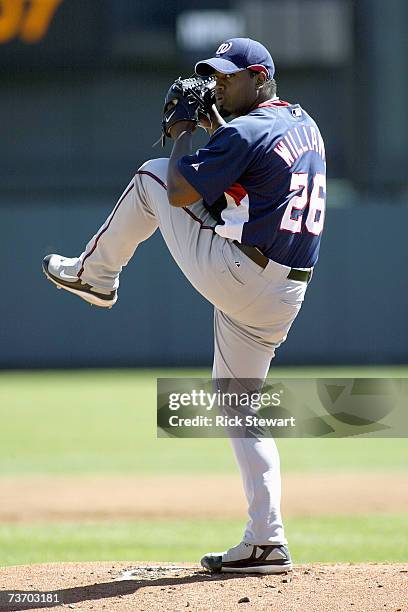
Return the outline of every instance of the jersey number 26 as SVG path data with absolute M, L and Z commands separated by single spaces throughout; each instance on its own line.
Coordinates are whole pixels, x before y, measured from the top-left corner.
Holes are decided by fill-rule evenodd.
M 293 173 L 291 178 L 290 191 L 299 191 L 299 195 L 294 196 L 289 202 L 282 218 L 280 229 L 288 231 L 292 233 L 300 233 L 302 230 L 302 224 L 303 214 L 307 206 L 309 205 L 308 213 L 305 224 L 306 230 L 310 233 L 317 236 L 322 232 L 324 223 L 325 211 L 325 200 L 321 193 L 326 193 L 326 178 L 324 174 L 318 174 L 314 175 L 312 189 L 310 195 L 308 193 L 308 173 Z

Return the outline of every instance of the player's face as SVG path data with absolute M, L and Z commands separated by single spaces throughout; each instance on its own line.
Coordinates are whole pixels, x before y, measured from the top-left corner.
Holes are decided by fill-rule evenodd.
M 245 114 L 256 104 L 257 99 L 256 78 L 254 78 L 248 69 L 243 71 L 228 75 L 216 71 L 214 75 L 216 79 L 216 86 L 215 90 L 216 98 L 216 105 L 219 112 L 223 117 L 232 115 L 237 116 Z

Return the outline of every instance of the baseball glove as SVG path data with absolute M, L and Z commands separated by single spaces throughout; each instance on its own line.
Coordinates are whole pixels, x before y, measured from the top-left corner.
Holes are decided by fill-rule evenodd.
M 215 101 L 215 95 L 214 90 L 216 82 L 213 77 L 193 77 L 183 79 L 180 77 L 172 84 L 165 98 L 163 113 L 161 142 L 164 147 L 166 136 L 170 137 L 169 129 L 177 122 L 187 120 L 198 124 L 201 113 L 207 116 L 210 110 Z

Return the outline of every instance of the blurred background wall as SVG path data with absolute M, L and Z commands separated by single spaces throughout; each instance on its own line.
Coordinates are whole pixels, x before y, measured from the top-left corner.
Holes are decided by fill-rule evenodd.
M 168 156 L 171 149 L 151 148 L 159 136 L 163 96 L 176 76 L 192 74 L 195 60 L 210 56 L 225 38 L 244 35 L 260 40 L 269 48 L 277 66 L 278 93 L 283 99 L 300 103 L 317 120 L 326 143 L 328 162 L 328 212 L 320 259 L 305 305 L 275 361 L 282 364 L 362 364 L 407 363 L 408 329 L 406 318 L 408 302 L 406 229 L 408 182 L 406 166 L 408 74 L 408 3 L 404 0 L 305 0 L 205 1 L 73 0 L 0 0 L 0 116 L 1 120 L 0 191 L 2 297 L 0 301 L 0 367 L 62 367 L 144 365 L 210 365 L 212 353 L 212 310 L 180 274 L 158 233 L 142 247 L 122 275 L 119 302 L 111 312 L 89 307 L 73 296 L 61 295 L 41 275 L 41 258 L 51 251 L 74 257 L 101 224 L 138 166 L 148 158 Z M 204 133 L 197 140 L 197 145 L 206 142 Z

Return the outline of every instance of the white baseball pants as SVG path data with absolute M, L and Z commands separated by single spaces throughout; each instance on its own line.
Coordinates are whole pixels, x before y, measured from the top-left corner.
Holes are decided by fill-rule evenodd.
M 119 286 L 119 275 L 139 244 L 148 238 L 159 228 L 170 252 L 179 267 L 194 287 L 214 305 L 214 355 L 213 378 L 265 378 L 276 349 L 285 339 L 289 329 L 300 309 L 306 289 L 306 283 L 287 279 L 290 268 L 271 261 L 264 270 L 246 256 L 230 241 L 214 233 L 215 222 L 200 201 L 186 208 L 174 208 L 169 204 L 166 193 L 167 159 L 157 159 L 144 163 L 128 186 L 104 224 L 88 244 L 76 264 L 75 271 L 84 281 L 97 288 L 113 290 Z M 280 508 L 281 487 L 279 453 L 272 438 L 230 438 L 238 462 L 248 503 L 249 520 L 243 538 L 246 543 L 261 545 L 286 543 Z

